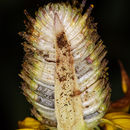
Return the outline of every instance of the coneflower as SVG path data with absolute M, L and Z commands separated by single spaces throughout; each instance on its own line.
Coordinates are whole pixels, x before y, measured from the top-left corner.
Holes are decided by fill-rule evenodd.
M 84 0 L 79 8 L 75 8 L 77 7 L 68 3 L 50 3 L 39 9 L 36 15 L 36 19 L 32 18 L 25 10 L 25 13 L 28 19 L 25 23 L 27 30 L 26 32 L 20 32 L 19 34 L 23 36 L 27 41 L 23 43 L 26 54 L 24 58 L 23 69 L 20 75 L 24 82 L 22 84 L 22 88 L 27 99 L 33 106 L 32 112 L 37 119 L 43 124 L 47 125 L 51 127 L 55 127 L 59 130 L 82 130 L 93 129 L 98 125 L 99 121 L 104 115 L 109 105 L 110 95 L 110 89 L 107 74 L 107 65 L 108 61 L 104 58 L 106 54 L 105 46 L 97 33 L 96 24 L 92 22 L 92 17 L 89 16 L 94 5 L 90 5 L 90 6 L 85 13 L 82 12 L 84 4 Z

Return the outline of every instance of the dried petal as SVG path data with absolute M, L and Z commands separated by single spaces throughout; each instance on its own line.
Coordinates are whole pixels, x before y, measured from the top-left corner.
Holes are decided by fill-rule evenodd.
M 124 68 L 123 64 L 119 61 L 120 66 L 121 70 L 122 80 L 122 89 L 124 93 L 128 95 L 128 94 L 130 90 L 130 80 L 127 74 L 127 73 Z
M 120 111 L 124 112 L 128 112 L 130 107 L 130 81 L 128 76 L 124 68 L 122 63 L 120 62 L 119 61 L 121 70 L 122 82 L 122 89 L 125 94 L 124 97 L 114 102 L 112 102 L 112 104 L 110 106 L 109 112 Z

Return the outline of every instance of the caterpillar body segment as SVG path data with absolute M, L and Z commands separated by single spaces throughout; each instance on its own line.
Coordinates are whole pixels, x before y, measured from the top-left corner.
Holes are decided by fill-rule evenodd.
M 86 13 L 82 14 L 83 5 L 81 5 L 81 9 L 77 9 L 77 8 L 69 4 L 63 3 L 50 3 L 41 8 L 40 8 L 36 14 L 36 18 L 34 19 L 25 11 L 28 21 L 25 22 L 27 30 L 26 32 L 22 32 L 18 33 L 27 41 L 23 43 L 25 52 L 25 56 L 22 70 L 20 76 L 23 80 L 22 87 L 24 94 L 27 98 L 28 101 L 32 104 L 34 108 L 32 112 L 36 118 L 44 124 L 48 125 L 52 127 L 57 127 L 58 130 L 76 130 L 93 129 L 104 115 L 109 105 L 110 95 L 110 89 L 107 74 L 107 65 L 108 61 L 104 58 L 107 52 L 105 49 L 105 46 L 99 36 L 96 29 L 96 24 L 93 23 L 90 15 L 93 5 L 90 6 Z

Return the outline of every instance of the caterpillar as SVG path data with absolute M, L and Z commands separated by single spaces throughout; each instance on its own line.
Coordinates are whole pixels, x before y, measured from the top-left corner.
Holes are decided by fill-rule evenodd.
M 97 32 L 96 22 L 94 24 L 92 17 L 90 15 L 93 8 L 92 4 L 83 14 L 83 8 L 86 2 L 83 0 L 82 4 L 77 8 L 75 4 L 71 4 L 67 2 L 49 3 L 40 8 L 36 13 L 35 19 L 30 16 L 26 10 L 24 12 L 28 20 L 25 21 L 26 31 L 18 33 L 26 40 L 23 44 L 25 53 L 24 60 L 22 66 L 23 68 L 19 76 L 23 79 L 22 88 L 23 92 L 27 99 L 33 106 L 32 112 L 35 117 L 43 124 L 53 127 L 57 128 L 59 130 L 76 130 L 91 129 L 95 128 L 98 124 L 100 120 L 104 115 L 108 108 L 110 103 L 110 87 L 107 74 L 108 66 L 107 68 L 108 60 L 104 57 L 107 53 L 105 46 L 103 42 Z

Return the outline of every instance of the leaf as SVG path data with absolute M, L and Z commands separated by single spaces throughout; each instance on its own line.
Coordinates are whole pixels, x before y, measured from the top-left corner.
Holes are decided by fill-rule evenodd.
M 104 116 L 105 117 L 101 119 L 103 125 L 104 123 L 105 125 L 105 129 L 108 130 L 114 130 L 116 128 L 120 128 L 124 130 L 125 129 L 126 130 L 130 129 L 130 114 L 129 114 L 122 112 L 112 112 L 114 113 L 109 113 Z
M 121 70 L 122 82 L 122 89 L 125 95 L 124 96 L 124 97 L 116 101 L 111 103 L 109 110 L 109 112 L 113 112 L 117 111 L 128 112 L 130 108 L 130 81 L 128 76 L 124 68 L 122 63 L 119 61 L 120 66 Z

